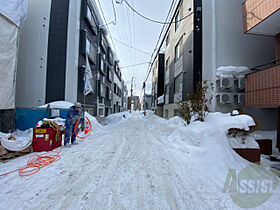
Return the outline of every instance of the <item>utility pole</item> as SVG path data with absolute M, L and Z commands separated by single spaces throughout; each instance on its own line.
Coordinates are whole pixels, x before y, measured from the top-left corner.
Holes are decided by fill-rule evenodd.
M 145 98 L 146 100 L 145 96 L 146 98 L 145 89 L 146 85 L 144 81 L 143 85 L 144 93 L 144 100 L 143 101 L 144 105 L 143 103 L 144 109 L 144 116 L 146 116 L 146 107 Z
M 130 114 L 132 111 L 132 104 L 134 103 L 133 100 L 133 78 L 132 76 L 131 83 L 131 95 L 130 106 L 131 104 L 130 109 Z

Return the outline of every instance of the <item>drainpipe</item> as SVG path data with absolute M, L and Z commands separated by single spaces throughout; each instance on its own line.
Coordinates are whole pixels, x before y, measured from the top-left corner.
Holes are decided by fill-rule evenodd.
M 217 63 L 216 58 L 217 54 L 217 50 L 216 45 L 217 47 L 216 34 L 216 29 L 217 31 L 216 24 L 216 5 L 215 0 L 212 0 L 212 71 L 213 75 L 212 76 L 212 80 L 214 84 L 213 101 L 212 105 L 213 109 L 213 111 L 216 111 L 217 106 L 216 99 L 216 73 Z

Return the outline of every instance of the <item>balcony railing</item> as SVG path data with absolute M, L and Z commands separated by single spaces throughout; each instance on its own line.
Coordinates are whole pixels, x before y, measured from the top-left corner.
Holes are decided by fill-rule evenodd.
M 270 30 L 266 27 L 258 28 L 258 29 L 254 31 L 249 31 L 278 11 L 280 12 L 280 0 L 246 0 L 242 5 L 243 18 L 244 28 L 244 32 L 247 33 L 247 32 L 261 34 L 265 34 L 272 35 Z M 279 26 L 279 22 L 277 17 L 274 18 L 268 23 L 266 24 L 271 24 L 269 28 L 273 27 L 277 27 Z
M 265 64 L 252 68 L 253 73 L 246 75 L 245 98 L 246 96 L 246 106 L 259 107 L 265 107 L 269 108 L 274 107 L 280 107 L 280 60 L 274 60 L 276 61 L 269 62 Z

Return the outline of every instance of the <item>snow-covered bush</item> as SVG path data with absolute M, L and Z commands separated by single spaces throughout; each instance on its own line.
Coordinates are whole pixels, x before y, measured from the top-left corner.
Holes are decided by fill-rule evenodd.
M 196 88 L 194 92 L 193 93 L 189 95 L 189 100 L 178 103 L 179 113 L 182 118 L 189 124 L 192 120 L 195 121 L 204 121 L 204 120 L 206 116 L 209 111 L 208 105 L 211 104 L 213 98 L 212 94 L 208 99 L 206 96 L 209 88 L 212 92 L 214 87 L 213 83 L 208 83 L 207 81 L 203 81 L 198 83 Z

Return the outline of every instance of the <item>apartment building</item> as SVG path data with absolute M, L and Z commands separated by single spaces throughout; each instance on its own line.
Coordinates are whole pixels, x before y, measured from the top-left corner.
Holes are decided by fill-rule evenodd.
M 50 102 L 59 100 L 73 102 L 79 101 L 85 105 L 87 111 L 97 117 L 103 117 L 113 112 L 113 93 L 115 68 L 115 63 L 116 57 L 107 38 L 107 32 L 94 0 L 30 0 L 29 3 L 27 18 L 23 26 L 19 43 L 20 42 L 17 82 L 16 103 L 17 107 L 26 109 L 39 106 Z M 93 88 L 93 92 L 84 97 L 84 74 L 86 66 L 86 58 L 88 58 L 93 77 L 91 84 Z
M 145 94 L 142 98 L 141 105 L 141 109 L 144 110 L 151 110 L 152 108 L 152 95 L 150 94 Z
M 279 25 L 280 21 L 280 0 L 266 0 L 262 1 L 252 0 L 246 0 L 242 5 L 243 16 L 244 32 L 246 34 L 264 36 L 268 36 L 275 40 L 271 50 L 275 51 L 274 58 L 263 62 L 257 61 L 255 63 L 255 67 L 252 68 L 252 73 L 246 75 L 245 90 L 246 106 L 249 107 L 266 109 L 271 112 L 270 119 L 274 122 L 278 121 L 277 134 L 277 146 L 280 150 L 280 85 L 280 29 Z
M 128 99 L 127 109 L 130 110 L 136 111 L 137 110 L 141 110 L 141 104 L 139 96 L 129 96 Z
M 121 105 L 121 111 L 124 112 L 122 111 L 127 111 L 127 108 L 128 104 L 127 106 L 128 100 L 128 91 L 127 86 L 123 80 L 122 82 L 122 90 Z
M 122 75 L 120 70 L 119 63 L 118 61 L 115 61 L 114 76 L 114 89 L 113 106 L 113 113 L 117 113 L 121 111 L 122 105 Z
M 189 94 L 193 93 L 199 81 L 204 80 L 214 84 L 214 90 L 209 92 L 208 97 L 213 96 L 214 100 L 210 106 L 211 111 L 229 112 L 235 109 L 240 109 L 256 118 L 256 120 L 262 122 L 260 128 L 264 130 L 275 129 L 276 120 L 270 120 L 271 117 L 278 113 L 267 109 L 255 108 L 245 106 L 245 100 L 244 81 L 246 71 L 238 75 L 232 74 L 226 78 L 221 77 L 216 73 L 220 70 L 237 69 L 244 69 L 256 66 L 256 63 L 264 63 L 275 58 L 274 41 L 274 37 L 243 34 L 243 29 L 242 4 L 245 0 L 211 0 L 207 1 L 197 0 L 180 0 L 172 17 L 171 22 L 166 31 L 159 52 L 164 53 L 164 97 L 160 94 L 156 93 L 157 84 L 161 82 L 157 74 L 157 56 L 153 65 L 153 86 L 152 90 L 154 107 L 155 110 L 161 106 L 163 98 L 163 117 L 168 118 L 179 115 L 177 105 L 179 102 L 188 100 Z

